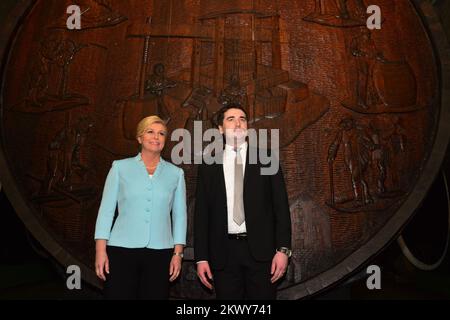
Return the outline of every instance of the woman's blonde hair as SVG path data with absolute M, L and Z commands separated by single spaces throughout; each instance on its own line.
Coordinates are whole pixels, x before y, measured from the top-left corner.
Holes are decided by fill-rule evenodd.
M 136 138 L 137 138 L 143 135 L 148 127 L 155 123 L 157 123 L 162 124 L 165 128 L 166 132 L 167 131 L 167 127 L 165 122 L 159 117 L 155 115 L 151 116 L 149 116 L 144 118 L 138 123 L 136 131 Z

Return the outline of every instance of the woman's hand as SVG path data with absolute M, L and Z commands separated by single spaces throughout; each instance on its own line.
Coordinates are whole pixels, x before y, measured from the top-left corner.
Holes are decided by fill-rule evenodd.
M 106 240 L 98 239 L 100 240 L 96 240 L 96 251 L 95 266 L 96 274 L 101 280 L 106 281 L 105 271 L 108 275 L 109 273 L 109 261 L 106 250 Z
M 182 261 L 182 257 L 178 255 L 173 255 L 170 263 L 169 274 L 170 276 L 169 281 L 172 282 L 180 275 L 181 271 Z
M 169 270 L 169 274 L 170 276 L 169 281 L 172 282 L 180 275 L 181 271 L 183 256 L 183 251 L 184 245 L 178 244 L 176 244 L 174 248 L 174 253 L 171 260 Z

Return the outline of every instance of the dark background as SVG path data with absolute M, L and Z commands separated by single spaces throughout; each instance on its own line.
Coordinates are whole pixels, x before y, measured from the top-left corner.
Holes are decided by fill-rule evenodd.
M 56 299 L 61 300 L 84 299 L 101 299 L 101 293 L 96 289 L 83 282 L 81 290 L 66 290 L 66 270 L 56 262 L 39 244 L 27 230 L 16 214 L 4 192 L 0 190 L 0 300 L 11 299 Z M 369 300 L 388 299 L 440 299 L 450 300 L 450 253 L 448 252 L 440 267 L 432 271 L 421 271 L 414 267 L 403 255 L 395 239 L 351 278 L 309 299 Z M 442 173 L 436 180 L 422 205 L 402 233 L 412 252 L 425 262 L 432 263 L 438 259 L 444 249 L 448 226 L 448 200 L 443 177 L 445 173 L 450 183 L 450 152 L 448 152 L 442 168 Z M 366 286 L 366 267 L 374 263 L 381 267 L 381 290 L 368 290 Z M 450 41 L 450 1 L 445 0 L 432 1 L 436 8 Z M 19 0 L 0 0 L 0 24 L 3 24 L 10 11 Z M 431 221 L 426 216 L 431 211 L 437 217 Z

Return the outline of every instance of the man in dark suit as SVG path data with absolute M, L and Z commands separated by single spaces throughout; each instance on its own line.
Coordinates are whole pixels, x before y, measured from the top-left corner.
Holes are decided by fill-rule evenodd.
M 197 263 L 197 273 L 202 283 L 209 289 L 213 289 L 213 279 L 217 299 L 276 299 L 276 282 L 285 274 L 291 252 L 291 222 L 287 194 L 281 168 L 273 175 L 261 174 L 262 165 L 259 160 L 255 163 L 249 162 L 249 154 L 259 151 L 247 144 L 247 115 L 245 110 L 238 106 L 226 106 L 217 113 L 217 122 L 220 132 L 224 135 L 226 144 L 222 154 L 215 157 L 224 163 L 202 164 L 199 168 L 196 195 L 196 203 L 194 221 L 195 258 Z

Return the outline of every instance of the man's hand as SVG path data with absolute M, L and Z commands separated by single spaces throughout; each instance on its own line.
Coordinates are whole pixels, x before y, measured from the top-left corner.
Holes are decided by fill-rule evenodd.
M 271 282 L 273 283 L 277 281 L 284 276 L 285 273 L 288 265 L 288 261 L 289 259 L 287 255 L 281 252 L 277 252 L 274 257 L 272 261 L 271 270 L 271 276 L 272 274 Z
M 212 290 L 214 288 L 213 287 L 210 281 L 212 280 L 212 274 L 209 265 L 210 264 L 206 261 L 202 262 L 197 263 L 197 274 L 201 281 L 208 289 Z

